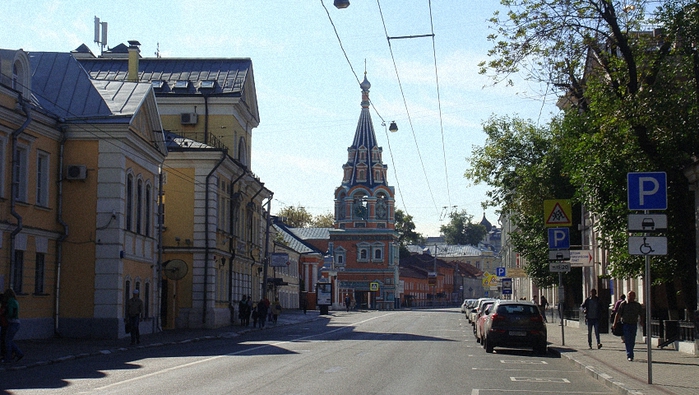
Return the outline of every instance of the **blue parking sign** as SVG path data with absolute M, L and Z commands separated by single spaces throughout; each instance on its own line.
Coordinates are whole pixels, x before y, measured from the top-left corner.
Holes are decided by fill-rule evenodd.
M 663 210 L 667 209 L 667 177 L 665 172 L 633 172 L 627 174 L 628 210 Z
M 562 249 L 569 249 L 570 245 L 569 228 L 548 228 L 548 237 L 549 249 L 553 250 Z

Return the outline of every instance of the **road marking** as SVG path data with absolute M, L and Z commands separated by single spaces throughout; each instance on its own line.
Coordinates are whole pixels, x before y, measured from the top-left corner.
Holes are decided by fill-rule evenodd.
M 486 371 L 521 371 L 526 369 L 526 371 L 531 372 L 535 371 L 538 372 L 551 372 L 551 369 L 543 369 L 521 368 L 512 368 L 508 369 L 498 368 L 479 368 L 475 367 L 471 370 Z M 555 370 L 556 373 L 572 373 L 579 372 L 579 370 Z
M 546 365 L 549 364 L 545 361 L 538 361 L 520 360 L 500 360 L 501 363 L 506 364 L 541 364 Z
M 268 347 L 273 346 L 275 347 L 284 344 L 297 342 L 295 341 L 310 339 L 315 337 L 327 335 L 354 327 L 376 319 L 385 317 L 397 313 L 387 313 L 379 316 L 372 317 L 356 323 L 351 326 L 343 326 L 336 329 L 318 334 L 301 337 L 293 340 L 283 341 L 262 345 L 249 349 L 241 350 L 233 353 L 211 357 L 176 366 L 147 374 L 142 375 L 114 383 L 101 387 L 92 389 L 91 391 L 97 391 L 107 389 L 158 375 L 203 363 L 226 357 L 247 353 Z
M 508 392 L 518 393 L 531 393 L 540 394 L 547 393 L 556 394 L 560 394 L 560 391 L 531 390 L 518 389 L 514 390 L 508 389 L 472 389 L 471 395 L 485 395 L 488 393 L 496 394 L 500 394 Z M 597 395 L 606 395 L 613 394 L 613 392 L 592 392 L 570 391 L 566 390 L 566 395 L 574 394 Z
M 510 377 L 510 381 L 520 382 L 524 382 L 547 383 L 570 383 L 569 379 L 561 378 L 551 378 L 529 377 Z

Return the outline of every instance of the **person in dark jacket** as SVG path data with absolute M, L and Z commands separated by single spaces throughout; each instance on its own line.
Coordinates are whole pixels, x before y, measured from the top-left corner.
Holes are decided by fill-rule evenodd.
M 621 303 L 615 318 L 614 326 L 619 325 L 623 325 L 623 329 L 624 339 L 627 357 L 627 360 L 631 362 L 634 358 L 634 348 L 639 318 L 643 318 L 644 312 L 643 306 L 636 301 L 636 294 L 634 291 L 630 291 L 627 296 L 627 300 Z
M 264 328 L 266 319 L 267 318 L 268 308 L 265 298 L 263 298 L 258 302 L 257 307 L 259 322 L 260 329 Z
M 590 289 L 590 296 L 583 302 L 582 307 L 588 327 L 588 331 L 587 335 L 589 348 L 592 349 L 592 332 L 593 328 L 596 337 L 598 349 L 602 347 L 599 332 L 599 322 L 602 312 L 602 308 L 601 303 L 597 295 L 596 289 Z
M 5 335 L 6 348 L 3 363 L 9 363 L 21 360 L 24 356 L 24 354 L 14 342 L 14 337 L 20 328 L 19 311 L 19 305 L 14 290 L 9 288 L 4 292 L 5 304 L 5 314 L 8 324 Z

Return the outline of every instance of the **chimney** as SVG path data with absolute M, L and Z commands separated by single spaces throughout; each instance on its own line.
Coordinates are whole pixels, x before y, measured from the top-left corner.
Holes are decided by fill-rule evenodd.
M 139 45 L 140 47 L 141 43 L 135 40 L 129 40 L 128 55 L 128 68 L 127 81 L 134 82 L 138 82 L 139 79 L 138 76 L 140 53 Z

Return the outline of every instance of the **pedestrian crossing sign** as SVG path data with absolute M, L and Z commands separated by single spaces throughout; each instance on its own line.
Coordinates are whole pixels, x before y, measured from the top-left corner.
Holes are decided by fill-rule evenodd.
M 560 199 L 562 200 L 544 200 L 544 213 L 545 227 L 566 227 L 572 225 L 572 210 L 570 200 Z

